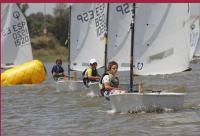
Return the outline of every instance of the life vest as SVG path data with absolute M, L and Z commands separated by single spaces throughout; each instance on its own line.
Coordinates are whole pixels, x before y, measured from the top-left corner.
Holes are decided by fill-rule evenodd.
M 87 87 L 89 87 L 88 84 L 90 81 L 88 78 L 87 74 L 86 76 L 86 71 L 90 69 L 92 69 L 92 76 L 97 76 L 98 74 L 97 70 L 95 69 L 93 69 L 89 67 L 90 68 L 85 69 L 82 73 L 82 77 L 84 85 Z
M 117 88 L 119 85 L 119 81 L 118 77 L 113 76 L 113 75 L 108 73 L 104 73 L 101 78 L 99 84 L 100 91 L 102 96 L 104 96 L 104 92 L 108 90 L 105 89 L 104 83 L 103 85 L 102 81 L 104 77 L 104 76 L 109 75 L 109 82 L 110 86 L 115 87 Z
M 57 64 L 55 65 L 54 65 L 51 71 L 52 75 L 54 71 L 56 73 L 60 73 L 64 72 L 64 69 L 62 68 L 63 67 Z M 54 81 L 55 79 L 57 81 L 59 78 L 65 76 L 63 75 L 55 75 L 54 77 Z
M 63 68 L 61 68 L 63 67 L 57 64 L 53 66 L 51 73 L 53 74 L 53 72 L 57 73 L 61 73 L 64 72 Z
M 89 67 L 90 68 L 85 69 L 82 73 L 83 78 L 84 77 L 87 77 L 86 72 L 87 70 L 92 69 L 92 76 L 97 76 L 98 74 L 97 70 L 95 69 L 93 69 Z

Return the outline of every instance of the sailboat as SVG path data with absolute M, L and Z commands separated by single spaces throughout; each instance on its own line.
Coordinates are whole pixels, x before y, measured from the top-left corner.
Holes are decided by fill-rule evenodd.
M 41 61 L 37 60 L 33 60 L 32 50 L 31 45 L 26 19 L 21 11 L 15 3 L 9 4 L 11 3 L 7 4 L 1 4 L 1 23 L 2 21 L 1 28 L 1 69 L 5 70 L 1 75 L 1 85 L 4 86 L 9 86 L 23 84 L 36 84 L 40 83 L 44 81 L 46 76 L 46 70 L 44 65 Z
M 15 3 L 11 4 L 10 3 L 8 4 L 1 4 L 1 52 L 1 69 L 6 69 L 11 68 L 20 64 L 22 64 L 33 59 L 31 44 L 30 40 L 29 33 L 26 20 L 24 16 L 21 11 Z
M 110 95 L 110 102 L 112 110 L 118 112 L 130 112 L 152 110 L 156 108 L 164 108 L 177 109 L 181 107 L 184 101 L 185 93 L 178 93 L 158 91 L 156 92 L 146 92 L 139 87 L 138 92 L 133 92 L 132 80 L 133 80 L 132 74 L 141 75 L 170 74 L 183 71 L 189 68 L 190 56 L 189 50 L 190 38 L 190 28 L 188 6 L 187 4 L 138 4 L 119 3 L 115 4 L 111 4 L 109 13 L 112 13 L 109 16 L 108 43 L 108 55 L 111 51 L 114 53 L 107 56 L 109 60 L 116 60 L 119 64 L 119 71 L 126 71 L 130 70 L 130 92 L 122 94 L 114 94 Z M 131 55 L 127 55 L 127 50 L 131 51 Z
M 69 55 L 70 57 L 68 70 L 72 70 L 76 71 L 77 72 L 81 72 L 85 70 L 88 66 L 89 65 L 89 61 L 92 57 L 96 59 L 98 64 L 97 67 L 98 68 L 102 67 L 105 64 L 103 63 L 104 57 L 104 43 L 105 45 L 104 38 L 104 32 L 106 28 L 105 23 L 106 8 L 106 4 L 100 3 L 89 3 L 87 4 L 73 4 L 71 7 L 71 20 L 70 31 L 69 35 L 70 39 L 69 43 L 70 47 L 70 51 Z M 82 79 L 76 80 L 71 79 L 69 80 L 62 80 L 57 82 L 59 87 L 62 83 L 65 90 L 88 90 L 84 85 Z M 91 83 L 89 89 L 94 91 L 93 93 L 95 94 L 99 94 L 98 83 Z M 68 73 L 68 75 L 70 75 L 70 71 Z

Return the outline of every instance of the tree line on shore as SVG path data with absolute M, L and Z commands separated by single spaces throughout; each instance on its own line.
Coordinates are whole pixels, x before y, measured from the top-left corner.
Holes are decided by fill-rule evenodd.
M 39 56 L 40 59 L 43 56 L 48 56 L 48 55 L 50 51 L 52 56 L 52 54 L 56 55 L 57 54 L 63 55 L 66 57 L 63 59 L 66 59 L 67 45 L 65 45 L 65 41 L 70 37 L 68 37 L 70 12 L 69 5 L 64 3 L 59 3 L 55 4 L 55 6 L 53 10 L 53 15 L 47 14 L 41 12 L 35 13 L 29 14 L 31 15 L 26 15 L 26 13 L 29 8 L 29 3 L 18 3 L 18 5 L 22 12 L 26 18 L 29 30 L 29 32 L 32 44 L 34 58 Z M 54 53 L 52 53 L 54 49 Z M 48 51 L 43 51 L 46 50 Z

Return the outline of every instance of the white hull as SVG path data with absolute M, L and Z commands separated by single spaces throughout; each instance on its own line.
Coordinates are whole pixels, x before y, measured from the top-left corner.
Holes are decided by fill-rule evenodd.
M 152 111 L 158 108 L 161 109 L 166 109 L 164 108 L 171 109 L 177 109 L 181 107 L 183 105 L 185 93 L 171 93 L 163 92 L 159 93 L 157 92 L 155 93 L 132 93 L 118 94 L 114 94 L 110 96 L 110 101 L 112 109 L 115 112 L 121 112 L 125 113 L 129 112 L 148 111 Z
M 91 95 L 95 95 L 95 96 L 99 95 L 98 89 L 99 91 L 99 87 L 98 83 L 89 83 L 89 88 L 88 88 L 84 85 L 82 80 L 60 80 L 56 82 L 57 91 L 87 91 L 91 93 Z
M 5 69 L 5 70 L 15 67 L 15 65 L 10 65 L 8 66 L 1 66 L 1 69 Z

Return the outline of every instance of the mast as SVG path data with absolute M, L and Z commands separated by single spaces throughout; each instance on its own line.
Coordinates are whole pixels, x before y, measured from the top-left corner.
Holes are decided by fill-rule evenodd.
M 70 60 L 70 45 L 71 47 L 70 43 L 71 45 L 70 40 L 71 26 L 71 4 L 69 8 L 70 12 L 68 24 L 68 76 L 70 79 L 70 69 L 71 71 L 70 65 L 71 61 Z
M 104 71 L 106 74 L 107 70 L 107 51 L 108 37 L 108 30 L 109 16 L 109 3 L 107 3 L 107 11 L 106 24 L 106 31 L 104 35 L 105 41 L 105 48 L 104 61 L 104 67 L 105 67 Z
M 133 57 L 134 49 L 134 39 L 135 25 L 135 5 L 137 4 L 133 3 L 132 8 L 133 8 L 132 11 L 132 15 L 131 30 L 131 45 L 130 60 L 130 90 L 128 91 L 133 92 L 133 63 L 134 55 Z
M 47 29 L 46 16 L 46 3 L 44 3 L 44 27 L 43 25 L 44 29 L 43 27 L 43 32 L 46 36 L 47 34 Z

